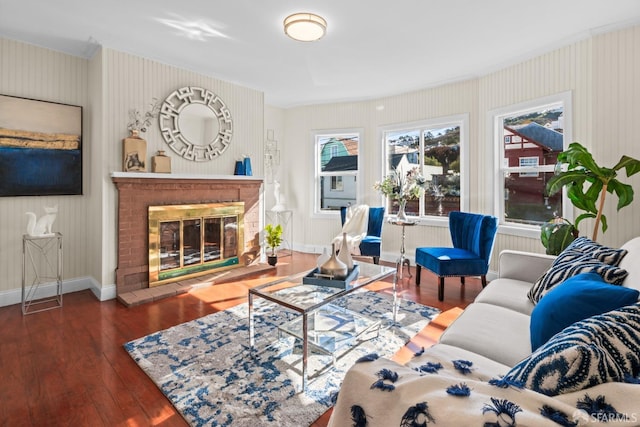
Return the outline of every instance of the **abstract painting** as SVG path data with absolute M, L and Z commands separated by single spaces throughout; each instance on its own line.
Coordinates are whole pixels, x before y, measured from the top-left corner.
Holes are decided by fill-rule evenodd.
M 0 95 L 0 196 L 82 195 L 82 107 L 10 96 Z

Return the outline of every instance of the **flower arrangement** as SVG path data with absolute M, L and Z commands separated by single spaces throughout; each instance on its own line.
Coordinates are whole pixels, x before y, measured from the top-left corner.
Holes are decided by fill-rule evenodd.
M 427 180 L 419 173 L 417 168 L 415 167 L 405 173 L 401 170 L 393 169 L 382 181 L 378 181 L 374 184 L 373 188 L 392 200 L 397 200 L 401 202 L 416 199 L 420 197 L 428 185 Z
M 157 102 L 157 98 L 153 98 L 152 102 L 149 105 L 149 109 L 143 115 L 138 109 L 129 109 L 129 121 L 127 125 L 128 130 L 133 133 L 142 132 L 142 133 L 146 132 L 152 121 L 154 119 L 158 116 L 160 108 L 160 104 Z

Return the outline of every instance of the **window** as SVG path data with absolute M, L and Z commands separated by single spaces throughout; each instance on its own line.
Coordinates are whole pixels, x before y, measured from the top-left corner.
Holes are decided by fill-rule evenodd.
M 382 130 L 385 157 L 384 174 L 388 174 L 394 169 L 403 173 L 415 168 L 426 178 L 428 185 L 424 195 L 418 200 L 408 201 L 406 208 L 407 214 L 417 216 L 446 217 L 452 210 L 464 210 L 467 205 L 467 199 L 464 193 L 466 188 L 466 156 L 468 119 L 466 115 L 462 115 L 433 121 L 428 121 L 386 128 Z M 392 214 L 398 211 L 398 202 L 386 200 L 387 212 Z
M 343 186 L 343 181 L 342 176 L 332 176 L 331 179 L 331 190 L 334 191 L 343 191 L 344 187 Z
M 518 177 L 539 177 L 539 173 L 537 171 L 539 164 L 539 157 L 519 157 L 519 167 L 523 169 L 531 168 L 537 170 L 530 172 L 520 172 Z
M 568 217 L 565 208 L 566 204 L 561 193 L 547 198 L 545 191 L 547 182 L 553 174 L 558 154 L 563 151 L 567 140 L 570 140 L 570 94 L 566 93 L 490 112 L 493 126 L 497 166 L 495 195 L 503 195 L 494 201 L 495 213 L 500 219 L 501 224 L 512 230 L 529 230 L 523 234 L 532 237 L 539 232 L 539 225 L 555 216 Z
M 357 203 L 358 197 L 358 156 L 361 131 L 336 131 L 336 132 L 316 133 L 314 137 L 316 155 L 315 160 L 316 165 L 315 212 L 318 213 L 334 211 Z

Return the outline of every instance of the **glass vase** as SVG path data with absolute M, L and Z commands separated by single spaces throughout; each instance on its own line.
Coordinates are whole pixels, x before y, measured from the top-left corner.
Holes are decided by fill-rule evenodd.
M 399 206 L 397 214 L 397 221 L 404 222 L 408 221 L 407 220 L 407 216 L 405 210 L 407 201 L 405 200 L 399 200 Z

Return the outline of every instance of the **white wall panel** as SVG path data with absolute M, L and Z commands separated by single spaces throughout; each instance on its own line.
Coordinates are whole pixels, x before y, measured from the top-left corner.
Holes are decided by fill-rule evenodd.
M 91 274 L 91 243 L 88 233 L 89 228 L 96 226 L 88 214 L 89 206 L 95 201 L 89 190 L 91 177 L 89 155 L 92 142 L 88 116 L 88 106 L 87 61 L 82 59 L 11 40 L 0 38 L 0 94 L 16 96 L 82 106 L 83 116 L 84 196 L 51 196 L 5 197 L 0 198 L 0 293 L 21 287 L 22 276 L 22 236 L 26 231 L 26 222 L 25 212 L 32 211 L 39 217 L 44 213 L 43 206 L 58 205 L 58 214 L 53 229 L 64 234 L 64 278 L 83 277 Z
M 593 41 L 593 74 L 594 90 L 592 132 L 588 141 L 595 159 L 601 166 L 610 167 L 616 164 L 622 155 L 627 155 L 640 160 L 640 141 L 637 130 L 640 111 L 640 27 L 636 27 L 596 36 Z M 606 233 L 599 232 L 598 240 L 606 244 L 618 245 L 632 237 L 640 235 L 640 173 L 628 179 L 624 171 L 618 171 L 618 177 L 622 182 L 633 185 L 635 192 L 635 201 L 620 211 L 616 211 L 617 197 L 608 194 L 605 205 L 605 212 L 610 227 Z M 590 236 L 592 227 L 590 222 L 588 231 Z

